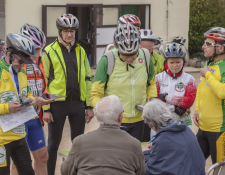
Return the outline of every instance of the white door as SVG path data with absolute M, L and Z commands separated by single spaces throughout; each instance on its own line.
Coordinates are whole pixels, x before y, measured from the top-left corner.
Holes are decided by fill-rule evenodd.
M 107 45 L 113 42 L 113 35 L 115 30 L 117 26 L 118 19 L 120 16 L 120 5 L 94 5 L 94 32 L 92 38 L 93 36 L 94 46 L 94 50 L 93 54 L 95 57 L 95 61 L 94 65 L 96 66 L 101 58 L 105 48 Z

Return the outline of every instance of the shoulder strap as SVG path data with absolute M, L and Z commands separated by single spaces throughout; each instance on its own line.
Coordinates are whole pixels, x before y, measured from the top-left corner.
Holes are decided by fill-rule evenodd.
M 142 49 L 143 51 L 145 56 L 147 69 L 147 73 L 149 73 L 150 57 L 150 53 L 147 49 L 143 48 Z
M 113 53 L 111 50 L 109 52 L 108 50 L 105 54 L 108 60 L 107 75 L 107 80 L 105 84 L 105 90 L 107 87 L 107 85 L 109 78 L 113 71 L 115 62 Z
M 106 54 L 108 61 L 107 75 L 110 76 L 112 74 L 115 62 L 113 53 L 110 49 L 110 51 L 106 52 Z
M 147 76 L 149 73 L 149 69 L 150 61 L 151 57 L 150 59 L 150 53 L 147 49 L 143 48 L 142 49 L 143 51 L 145 56 L 147 71 Z M 148 80 L 147 81 L 147 85 L 150 86 L 150 84 Z

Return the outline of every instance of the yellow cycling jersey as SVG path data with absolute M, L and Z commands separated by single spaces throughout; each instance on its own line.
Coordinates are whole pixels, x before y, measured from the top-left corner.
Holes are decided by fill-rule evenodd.
M 2 63 L 2 60 L 0 63 L 0 111 L 0 115 L 3 114 L 10 113 L 9 110 L 8 103 L 12 101 L 17 101 L 18 97 L 17 91 L 15 87 L 13 77 L 12 79 L 13 74 L 11 66 Z M 7 144 L 14 141 L 19 140 L 25 137 L 26 135 L 25 129 L 25 125 L 23 124 L 6 132 L 3 132 L 2 128 L 0 126 L 0 146 L 3 145 Z M 27 78 L 26 74 L 22 68 L 22 71 L 18 73 L 18 79 L 19 83 L 20 93 L 25 93 L 28 97 L 33 98 L 32 94 L 27 83 Z
M 205 78 L 201 77 L 199 86 L 198 87 L 196 98 L 196 103 L 195 110 L 198 110 L 199 118 L 199 128 L 204 131 L 217 132 L 224 132 L 225 130 L 225 58 L 220 60 L 219 60 L 212 63 L 207 67 L 211 70 L 207 72 L 206 71 Z

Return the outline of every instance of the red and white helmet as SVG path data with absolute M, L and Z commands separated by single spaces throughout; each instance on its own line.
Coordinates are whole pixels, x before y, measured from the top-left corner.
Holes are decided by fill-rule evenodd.
M 138 51 L 139 47 L 141 43 L 141 38 L 140 33 L 136 28 L 135 26 L 129 23 L 125 23 L 127 24 L 118 24 L 118 25 L 115 31 L 114 36 L 114 43 L 117 50 L 118 48 L 119 52 L 127 54 L 131 54 Z
M 79 23 L 78 19 L 73 15 L 71 14 L 65 14 L 61 15 L 61 16 L 57 18 L 56 23 L 57 28 L 60 29 L 71 28 L 77 30 L 79 27 Z
M 218 43 L 223 45 L 224 47 L 225 45 L 225 28 L 219 27 L 212 27 L 211 29 L 204 33 L 204 37 L 213 39 L 214 40 L 218 42 Z
M 140 26 L 139 27 L 141 26 L 141 22 L 139 18 L 135 15 L 131 14 L 127 14 L 122 16 L 119 18 L 118 24 L 123 24 L 130 23 L 136 26 Z

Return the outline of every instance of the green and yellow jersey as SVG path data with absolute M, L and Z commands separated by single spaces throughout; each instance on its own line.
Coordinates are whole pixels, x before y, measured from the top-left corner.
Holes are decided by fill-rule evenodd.
M 149 70 L 148 74 L 147 72 L 146 60 L 142 49 L 138 49 L 138 56 L 132 64 L 130 65 L 120 59 L 119 55 L 118 50 L 114 49 L 113 52 L 115 62 L 113 71 L 109 78 L 107 78 L 108 61 L 107 56 L 103 55 L 98 64 L 95 74 L 91 92 L 91 101 L 94 107 L 99 100 L 105 96 L 114 95 L 118 96 L 123 106 L 124 112 L 122 123 L 134 123 L 143 120 L 141 116 L 142 116 L 142 112 L 134 108 L 137 105 L 145 105 L 146 101 L 153 97 L 157 97 L 156 80 L 155 81 L 154 68 L 152 62 L 150 58 Z M 106 83 L 107 83 L 107 87 L 105 88 Z
M 12 67 L 2 62 L 4 60 L 1 60 L 0 65 L 0 115 L 10 113 L 8 103 L 12 101 L 16 101 L 18 98 L 18 96 L 16 88 L 14 84 L 14 81 L 12 77 L 13 76 Z M 0 126 L 0 146 L 3 145 L 10 143 L 10 142 L 24 138 L 26 134 L 24 124 L 21 125 L 13 129 L 6 132 L 3 132 L 2 128 Z M 26 74 L 22 68 L 22 71 L 18 73 L 18 77 L 19 87 L 20 93 L 25 93 L 28 97 L 33 98 L 32 94 L 27 83 L 27 78 Z
M 164 60 L 163 56 L 162 56 L 157 53 L 153 51 L 153 53 L 151 55 L 152 63 L 153 61 L 155 75 L 162 72 L 164 68 Z
M 199 128 L 204 131 L 215 132 L 224 132 L 225 130 L 225 58 L 211 63 L 208 67 L 210 71 L 206 72 L 205 77 L 206 78 L 202 77 L 200 79 L 200 83 L 198 87 L 196 98 L 196 103 L 195 110 L 198 110 L 199 118 Z

